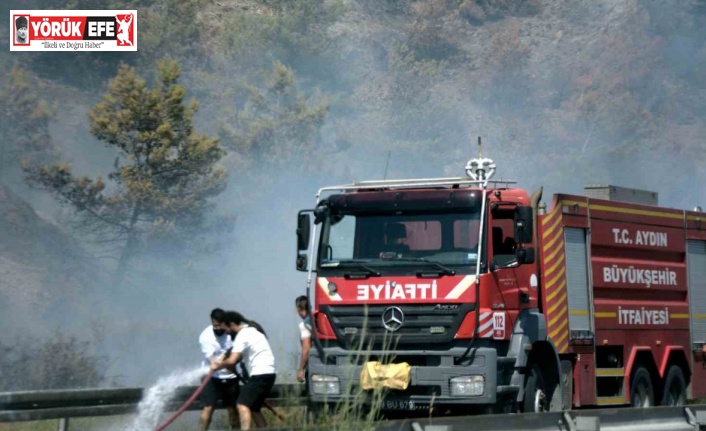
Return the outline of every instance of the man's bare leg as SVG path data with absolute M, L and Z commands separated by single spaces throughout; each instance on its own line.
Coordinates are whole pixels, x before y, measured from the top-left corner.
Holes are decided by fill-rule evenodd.
M 231 429 L 237 429 L 239 424 L 237 412 L 235 407 L 231 406 L 227 407 L 227 408 L 229 419 L 229 421 Z
M 251 413 L 250 409 L 246 406 L 241 404 L 237 404 L 237 408 L 240 421 L 240 425 L 242 430 L 248 430 L 252 428 L 250 428 L 251 422 Z
M 207 406 L 203 408 L 200 417 L 198 431 L 205 431 L 209 428 L 213 412 L 213 406 Z
M 266 420 L 261 412 L 252 412 L 252 418 L 257 428 L 266 428 L 267 424 Z

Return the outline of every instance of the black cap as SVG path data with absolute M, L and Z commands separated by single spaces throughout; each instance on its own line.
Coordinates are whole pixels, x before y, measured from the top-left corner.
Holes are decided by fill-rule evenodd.
M 28 21 L 27 17 L 23 16 L 19 16 L 15 21 L 16 29 L 22 28 L 23 27 L 27 28 L 28 26 Z

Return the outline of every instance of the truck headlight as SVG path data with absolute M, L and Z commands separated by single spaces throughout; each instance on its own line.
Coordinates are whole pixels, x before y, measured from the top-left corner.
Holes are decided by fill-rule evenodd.
M 461 376 L 450 379 L 450 392 L 451 396 L 480 396 L 484 394 L 485 384 L 484 376 L 480 375 L 474 375 L 470 376 Z
M 323 375 L 315 374 L 311 376 L 312 386 L 312 390 L 314 394 L 321 395 L 340 395 L 340 382 L 339 377 Z

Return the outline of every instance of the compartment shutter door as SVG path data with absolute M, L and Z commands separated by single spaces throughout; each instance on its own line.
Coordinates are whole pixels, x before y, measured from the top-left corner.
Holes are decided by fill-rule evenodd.
M 690 319 L 692 339 L 692 343 L 703 343 L 706 339 L 706 241 L 687 240 L 687 260 L 688 270 Z
M 588 265 L 586 239 L 586 233 L 585 229 L 567 227 L 564 231 L 565 241 L 566 272 L 568 301 L 569 309 L 569 326 L 571 331 L 591 331 L 590 307 L 588 287 Z

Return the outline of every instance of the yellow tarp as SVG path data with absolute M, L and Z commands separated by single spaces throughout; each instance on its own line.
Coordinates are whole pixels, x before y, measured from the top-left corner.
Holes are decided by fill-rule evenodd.
M 376 361 L 373 361 L 364 363 L 360 378 L 361 385 L 364 390 L 386 388 L 400 390 L 406 390 L 410 382 L 411 367 L 408 363 L 404 363 L 384 365 Z

